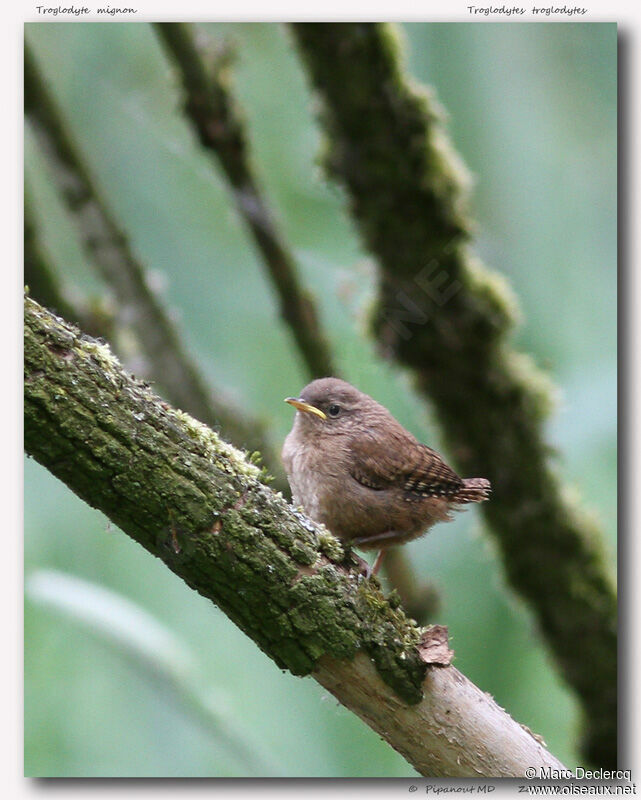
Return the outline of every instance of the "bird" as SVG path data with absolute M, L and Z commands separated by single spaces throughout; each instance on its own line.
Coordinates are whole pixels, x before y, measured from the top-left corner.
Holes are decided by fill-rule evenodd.
M 283 444 L 282 458 L 292 493 L 293 504 L 302 508 L 313 521 L 324 524 L 341 541 L 363 550 L 378 550 L 373 566 L 366 569 L 366 577 L 377 574 L 388 547 L 406 543 L 422 535 L 436 522 L 452 520 L 452 511 L 463 505 L 487 500 L 491 492 L 491 482 L 484 478 L 461 478 L 435 450 L 420 442 L 396 420 L 386 407 L 345 381 L 334 377 L 313 380 L 295 397 L 287 397 L 284 401 L 296 409 L 293 425 Z

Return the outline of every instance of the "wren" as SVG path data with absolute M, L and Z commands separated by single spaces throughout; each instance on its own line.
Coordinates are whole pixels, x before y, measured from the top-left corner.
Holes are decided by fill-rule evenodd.
M 483 478 L 461 478 L 448 466 L 437 452 L 419 441 L 396 420 L 386 408 L 345 381 L 334 378 L 322 378 L 309 383 L 297 398 L 288 397 L 285 401 L 297 409 L 293 426 L 284 443 L 282 457 L 295 504 L 301 506 L 311 519 L 325 525 L 333 534 L 346 543 L 361 549 L 378 549 L 379 553 L 369 574 L 377 573 L 387 547 L 404 543 L 423 535 L 435 522 L 452 520 L 451 511 L 464 504 L 485 501 L 491 493 L 490 481 Z

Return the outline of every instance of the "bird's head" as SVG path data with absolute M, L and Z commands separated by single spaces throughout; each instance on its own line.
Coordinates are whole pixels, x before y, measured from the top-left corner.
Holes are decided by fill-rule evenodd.
M 284 400 L 298 410 L 296 422 L 305 430 L 325 434 L 346 434 L 361 426 L 367 415 L 368 409 L 379 406 L 376 402 L 345 381 L 335 378 L 323 378 L 315 380 L 306 386 L 297 398 L 289 397 Z

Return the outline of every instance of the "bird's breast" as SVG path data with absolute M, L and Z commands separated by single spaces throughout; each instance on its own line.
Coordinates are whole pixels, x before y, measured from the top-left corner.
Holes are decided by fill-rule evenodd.
M 326 522 L 326 509 L 331 496 L 335 477 L 330 464 L 327 460 L 325 451 L 313 442 L 301 442 L 299 437 L 289 434 L 283 446 L 282 457 L 292 493 L 293 504 L 302 506 L 309 517 L 320 522 Z

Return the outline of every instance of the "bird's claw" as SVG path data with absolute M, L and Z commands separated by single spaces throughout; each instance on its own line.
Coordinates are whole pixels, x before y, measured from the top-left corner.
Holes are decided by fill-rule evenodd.
M 352 559 L 357 568 L 358 575 L 362 576 L 366 579 L 369 579 L 373 575 L 372 567 L 369 563 L 352 551 L 351 556 Z

